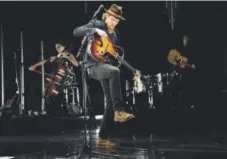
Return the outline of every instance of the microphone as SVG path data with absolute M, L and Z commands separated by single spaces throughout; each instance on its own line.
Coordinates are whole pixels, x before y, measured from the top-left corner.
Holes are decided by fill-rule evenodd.
M 94 14 L 92 18 L 93 20 L 101 10 L 104 9 L 104 5 L 101 4 Z

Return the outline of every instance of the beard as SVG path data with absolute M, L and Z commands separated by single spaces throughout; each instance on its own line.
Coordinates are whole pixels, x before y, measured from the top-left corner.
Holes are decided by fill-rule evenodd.
M 111 25 L 106 26 L 108 27 L 108 30 L 113 31 L 115 30 L 115 26 Z

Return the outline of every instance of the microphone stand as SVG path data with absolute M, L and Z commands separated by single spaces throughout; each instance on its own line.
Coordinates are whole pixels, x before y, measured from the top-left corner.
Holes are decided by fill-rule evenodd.
M 85 126 L 84 129 L 84 143 L 82 152 L 84 153 L 88 153 L 89 157 L 87 158 L 91 158 L 91 153 L 96 154 L 98 154 L 102 156 L 107 156 L 114 157 L 111 155 L 105 154 L 97 152 L 92 152 L 91 149 L 92 148 L 91 145 L 92 145 L 91 140 L 91 114 L 89 111 L 89 118 L 88 116 L 89 126 L 89 144 L 88 146 L 87 139 L 87 123 L 86 116 L 87 118 L 87 113 L 88 107 L 87 109 L 87 104 L 88 98 L 90 102 L 91 101 L 89 96 L 87 82 L 87 77 L 85 72 L 87 72 L 87 67 L 85 67 L 86 63 L 87 63 L 86 58 L 86 47 L 84 46 L 87 46 L 89 40 L 91 40 L 92 30 L 90 30 L 84 37 L 81 43 L 81 45 L 78 52 L 76 57 L 78 58 L 82 55 L 80 62 L 81 71 L 83 90 L 83 101 L 84 119 Z M 94 25 L 97 19 L 97 15 L 103 7 L 105 6 L 101 5 L 100 6 L 94 14 L 91 20 L 90 21 L 94 20 L 93 21 L 92 25 L 89 27 L 94 28 Z M 79 158 L 84 157 L 82 156 L 84 155 L 80 154 Z M 75 154 L 73 153 L 67 156 L 68 157 Z M 76 153 L 77 154 L 77 151 Z
M 20 89 L 19 84 L 20 84 L 18 78 L 18 74 L 17 61 L 16 53 L 14 51 L 14 58 L 15 72 L 15 82 L 17 86 L 17 88 L 16 95 L 20 95 L 18 94 L 20 93 Z M 17 105 L 19 101 L 19 96 L 18 97 L 18 98 Z
M 84 128 L 84 139 L 83 152 L 89 154 L 89 158 L 91 158 L 91 116 L 89 112 L 88 122 L 89 120 L 89 144 L 88 146 L 87 137 L 87 120 L 86 118 L 88 114 L 87 110 L 88 110 L 87 104 L 88 98 L 90 102 L 90 98 L 88 92 L 87 80 L 86 76 L 87 68 L 85 65 L 86 65 L 86 48 L 87 44 L 90 39 L 92 34 L 92 30 L 90 30 L 84 37 L 81 43 L 81 45 L 78 52 L 76 57 L 78 58 L 80 57 L 81 74 L 82 78 L 83 92 L 83 100 L 84 120 L 85 125 Z M 104 5 L 100 5 L 100 6 L 96 12 L 94 14 L 91 20 L 89 20 L 93 22 L 91 26 L 92 29 L 97 19 L 97 15 L 100 11 L 100 10 L 103 6 Z

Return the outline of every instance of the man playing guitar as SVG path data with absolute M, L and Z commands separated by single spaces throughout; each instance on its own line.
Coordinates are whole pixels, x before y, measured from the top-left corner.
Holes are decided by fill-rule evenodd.
M 120 71 L 118 67 L 111 65 L 106 62 L 98 62 L 91 58 L 86 51 L 86 60 L 88 64 L 88 73 L 92 78 L 100 81 L 101 83 L 105 98 L 106 98 L 106 106 L 104 114 L 102 123 L 99 134 L 99 138 L 97 141 L 97 145 L 108 146 L 113 146 L 116 144 L 108 139 L 111 127 L 114 119 L 115 122 L 125 122 L 133 118 L 135 116 L 124 111 L 121 92 L 120 77 Z M 122 15 L 123 14 L 121 5 L 112 4 L 110 8 L 105 10 L 102 17 L 102 20 L 91 21 L 87 24 L 78 27 L 74 29 L 73 34 L 76 37 L 80 37 L 85 36 L 89 31 L 92 35 L 97 34 L 103 39 L 110 38 L 113 44 L 117 44 L 119 40 L 117 36 L 115 28 L 121 20 L 126 20 Z M 93 27 L 90 26 L 94 23 Z

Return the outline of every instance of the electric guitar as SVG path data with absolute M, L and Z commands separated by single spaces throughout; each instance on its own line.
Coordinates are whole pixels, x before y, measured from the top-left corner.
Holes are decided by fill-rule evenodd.
M 115 59 L 125 66 L 135 74 L 137 75 L 134 79 L 134 90 L 136 93 L 140 93 L 146 91 L 145 85 L 143 83 L 141 79 L 142 75 L 141 75 L 140 71 L 139 71 L 133 67 L 127 62 L 123 59 L 123 57 L 119 55 L 119 54 L 116 50 L 116 48 L 122 48 L 119 46 L 113 45 L 112 41 L 108 38 L 102 38 L 98 36 L 94 36 L 94 38 L 93 39 L 89 41 L 87 51 L 90 57 L 96 61 L 99 62 L 109 62 L 109 58 L 111 58 L 111 57 Z

